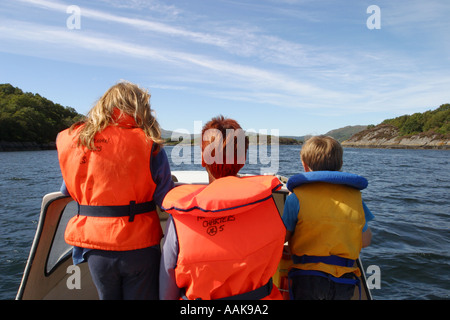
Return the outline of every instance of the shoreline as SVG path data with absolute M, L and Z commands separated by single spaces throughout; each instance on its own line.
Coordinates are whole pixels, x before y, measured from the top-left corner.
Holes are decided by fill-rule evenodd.
M 442 134 L 431 131 L 419 133 L 412 135 L 399 136 L 399 131 L 397 127 L 390 125 L 380 125 L 373 128 L 362 131 L 354 135 L 340 144 L 344 147 L 365 148 L 401 149 L 433 149 L 450 150 L 450 134 Z
M 397 137 L 391 138 L 386 138 L 376 139 L 365 137 L 358 139 L 351 139 L 341 142 L 342 147 L 362 148 L 366 148 L 393 149 L 425 149 L 446 150 L 450 150 L 450 145 L 449 140 L 435 139 L 428 137 L 421 137 L 417 136 L 409 137 Z
M 401 145 L 371 145 L 349 144 L 342 144 L 343 149 L 344 148 L 349 148 L 370 149 L 408 149 L 413 150 L 411 149 L 424 150 L 450 150 L 450 146 L 446 145 L 440 146 L 435 146 L 425 145 L 421 146 Z
M 56 150 L 56 143 L 54 142 L 45 143 L 29 142 L 14 142 L 0 141 L 0 152 L 24 151 L 35 151 L 52 150 Z

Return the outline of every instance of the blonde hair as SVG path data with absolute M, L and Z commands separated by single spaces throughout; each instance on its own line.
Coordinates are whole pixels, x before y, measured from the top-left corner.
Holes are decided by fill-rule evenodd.
M 82 145 L 91 150 L 96 150 L 94 143 L 94 138 L 97 133 L 100 132 L 110 125 L 117 125 L 116 120 L 123 114 L 133 117 L 136 123 L 136 126 L 142 129 L 147 137 L 158 144 L 162 143 L 160 126 L 156 119 L 152 114 L 149 101 L 151 96 L 149 92 L 130 82 L 122 81 L 107 90 L 90 111 L 84 121 L 75 124 L 71 127 L 71 131 L 80 124 L 84 124 L 79 133 L 78 145 Z M 120 116 L 114 116 L 115 110 L 119 110 Z
M 322 135 L 312 137 L 306 141 L 302 147 L 300 155 L 301 155 L 301 160 L 313 171 L 338 171 L 341 169 L 343 162 L 343 149 L 339 142 L 331 137 Z

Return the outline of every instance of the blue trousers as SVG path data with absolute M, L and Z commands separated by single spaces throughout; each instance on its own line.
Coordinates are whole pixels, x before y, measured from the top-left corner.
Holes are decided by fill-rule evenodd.
M 300 275 L 292 277 L 291 290 L 294 300 L 350 300 L 354 293 L 355 285 L 341 284 L 320 276 L 312 276 Z M 345 274 L 341 277 L 352 279 L 354 275 L 350 274 Z
M 101 300 L 157 300 L 159 297 L 159 267 L 161 255 L 160 245 L 142 249 L 127 251 L 114 251 L 92 250 L 87 254 L 87 260 L 92 278 Z

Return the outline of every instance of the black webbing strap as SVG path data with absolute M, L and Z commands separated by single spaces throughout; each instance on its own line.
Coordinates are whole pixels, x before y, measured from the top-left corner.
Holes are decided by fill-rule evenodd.
M 270 280 L 264 285 L 254 290 L 240 294 L 232 296 L 221 298 L 216 300 L 260 300 L 266 297 L 271 294 L 273 286 L 273 282 L 271 277 Z M 187 300 L 189 299 L 186 296 L 183 291 L 182 298 L 182 299 Z M 201 300 L 200 298 L 197 300 Z
M 272 278 L 270 278 L 268 282 L 264 285 L 254 290 L 244 293 L 224 298 L 218 299 L 219 300 L 260 300 L 266 297 L 271 293 L 273 286 Z
M 100 206 L 82 205 L 78 205 L 78 215 L 97 217 L 120 217 L 129 216 L 129 220 L 130 222 L 134 221 L 134 215 L 150 212 L 156 210 L 156 206 L 154 201 L 145 202 L 136 204 L 136 201 L 130 201 L 130 205 L 112 206 Z

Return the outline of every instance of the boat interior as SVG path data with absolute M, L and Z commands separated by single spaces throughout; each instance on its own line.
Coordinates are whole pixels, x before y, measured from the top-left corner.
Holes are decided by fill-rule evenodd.
M 77 204 L 71 197 L 65 196 L 60 192 L 53 192 L 43 197 L 38 225 L 23 275 L 21 283 L 16 296 L 16 300 L 94 300 L 98 299 L 97 291 L 92 281 L 87 263 L 81 263 L 74 269 L 71 254 L 73 248 L 64 241 L 64 233 L 66 225 L 70 218 L 77 214 Z M 208 179 L 206 172 L 194 171 L 179 171 L 172 173 L 176 184 L 193 183 L 208 184 Z M 282 279 L 287 277 L 287 267 L 289 261 L 280 261 L 279 269 L 274 276 L 274 282 L 280 289 L 284 297 L 288 299 L 286 284 Z M 284 203 L 289 192 L 284 186 L 282 189 L 273 193 L 273 197 L 280 213 L 283 212 Z M 372 300 L 370 292 L 367 286 L 363 267 L 359 259 L 358 266 L 361 271 L 361 300 Z M 169 214 L 157 209 L 163 230 Z M 354 300 L 360 298 L 359 289 L 355 288 Z M 285 178 L 279 177 L 280 181 L 286 183 Z M 76 281 L 73 280 L 76 275 Z

